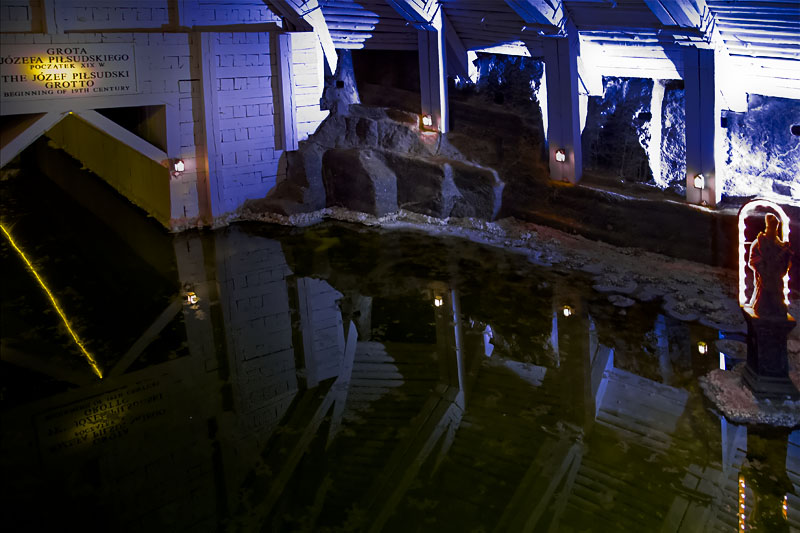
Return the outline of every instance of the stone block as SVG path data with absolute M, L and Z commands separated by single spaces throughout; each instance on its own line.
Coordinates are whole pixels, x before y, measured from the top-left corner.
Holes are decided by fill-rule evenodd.
M 332 149 L 325 152 L 322 159 L 322 175 L 326 193 L 326 205 L 343 207 L 353 210 L 380 216 L 397 211 L 397 179 L 393 171 L 387 167 L 380 155 L 373 150 L 339 149 Z

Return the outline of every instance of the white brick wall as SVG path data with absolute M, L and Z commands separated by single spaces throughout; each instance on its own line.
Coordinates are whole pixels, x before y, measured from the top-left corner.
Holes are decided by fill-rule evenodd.
M 292 33 L 292 42 L 295 102 L 297 110 L 298 134 L 298 141 L 304 140 L 318 128 L 320 123 L 328 116 L 329 111 L 320 109 L 319 104 L 324 85 L 324 57 L 322 48 L 315 33 Z
M 209 180 L 215 216 L 237 209 L 245 200 L 263 197 L 274 187 L 282 171 L 280 133 L 282 129 L 282 110 L 276 110 L 276 40 L 270 31 L 279 29 L 279 19 L 259 0 L 231 0 L 225 1 L 191 0 L 177 3 L 184 8 L 179 18 L 170 8 L 171 2 L 164 0 L 55 0 L 55 16 L 58 33 L 30 33 L 41 26 L 43 17 L 41 0 L 0 0 L 0 14 L 3 22 L 0 44 L 45 44 L 134 43 L 138 94 L 12 101 L 3 103 L 2 114 L 10 114 L 153 105 L 167 105 L 167 155 L 185 161 L 187 171 L 170 182 L 172 219 L 199 217 L 198 172 L 205 170 L 205 154 L 209 154 Z M 315 33 L 296 34 L 292 35 L 295 102 L 299 139 L 305 139 L 328 114 L 318 108 L 323 85 L 323 55 Z M 151 31 L 177 23 L 178 17 L 181 24 L 202 26 L 256 24 L 251 31 L 206 33 L 212 47 L 206 51 L 199 33 Z M 207 53 L 211 55 L 211 65 L 203 62 Z M 115 31 L 91 33 L 99 29 Z
M 262 0 L 214 1 L 201 0 L 191 2 L 187 14 L 192 25 L 224 25 L 238 23 L 242 24 L 261 23 L 280 23 L 280 18 L 271 12 Z
M 6 32 L 28 32 L 36 30 L 39 22 L 34 20 L 35 15 L 39 12 L 39 8 L 41 0 L 0 0 L 0 28 Z

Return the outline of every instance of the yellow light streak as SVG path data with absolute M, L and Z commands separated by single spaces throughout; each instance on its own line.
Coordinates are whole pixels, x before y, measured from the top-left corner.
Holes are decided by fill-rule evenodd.
M 32 264 L 16 243 L 7 229 L 0 223 L 0 227 L 12 246 L 18 253 L 49 298 L 73 339 L 80 349 L 97 376 L 101 379 L 104 377 L 97 363 L 93 357 L 86 349 L 84 345 L 73 330 L 70 325 L 64 313 L 53 295 L 35 269 Z

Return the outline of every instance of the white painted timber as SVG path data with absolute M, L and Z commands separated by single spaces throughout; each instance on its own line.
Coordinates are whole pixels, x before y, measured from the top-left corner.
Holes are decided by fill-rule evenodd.
M 449 130 L 449 111 L 448 107 L 446 55 L 445 49 L 446 43 L 443 11 L 438 10 L 433 17 L 430 30 L 418 30 L 420 77 L 422 115 L 431 115 L 434 125 L 439 132 L 446 134 Z
M 335 45 L 321 7 L 319 0 L 269 0 L 269 3 L 275 7 L 280 13 L 291 18 L 296 26 L 301 21 L 305 22 L 315 33 L 323 49 L 326 61 L 332 74 L 336 72 L 338 61 L 338 57 L 335 49 Z M 299 27 L 299 31 L 305 28 Z
M 560 31 L 563 27 L 567 17 L 562 2 L 553 2 L 546 0 L 506 0 L 506 3 L 526 22 L 545 25 L 551 25 L 555 31 Z
M 710 49 L 699 49 L 687 46 L 684 51 L 684 60 L 686 155 L 687 182 L 686 199 L 690 203 L 715 207 L 720 200 L 723 187 L 722 177 L 717 174 L 717 168 L 721 169 L 722 165 L 717 166 L 715 159 L 723 156 L 724 152 L 720 144 L 722 137 L 720 122 L 721 110 L 720 100 L 715 83 L 715 51 Z M 700 174 L 704 176 L 704 188 L 695 187 L 694 178 Z
M 9 140 L 3 139 L 3 144 L 0 150 L 0 168 L 2 168 L 27 147 L 66 116 L 68 113 L 60 112 L 50 112 L 44 114 L 29 125 L 21 132 Z
M 544 40 L 545 66 L 547 90 L 547 113 L 548 117 L 547 130 L 548 155 L 551 179 L 573 183 L 577 183 L 582 177 L 582 163 L 578 69 L 577 60 L 578 41 L 576 31 L 564 38 L 549 38 Z M 557 150 L 565 150 L 567 159 L 562 162 L 556 160 Z
M 278 34 L 276 38 L 276 68 L 278 92 L 276 104 L 281 111 L 281 117 L 283 149 L 289 151 L 298 150 L 298 134 L 296 108 L 294 97 L 294 73 L 292 55 L 292 45 L 291 34 Z
M 458 76 L 465 80 L 470 79 L 470 68 L 468 60 L 468 52 L 448 18 L 443 14 L 444 27 L 448 56 L 448 66 L 450 73 Z
M 83 110 L 76 113 L 76 115 L 91 125 L 134 150 L 165 167 L 169 167 L 168 155 L 164 152 L 143 139 L 102 115 L 92 110 Z

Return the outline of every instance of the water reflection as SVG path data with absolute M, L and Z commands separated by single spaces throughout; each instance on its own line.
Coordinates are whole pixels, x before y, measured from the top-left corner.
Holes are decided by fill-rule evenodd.
M 744 525 L 747 530 L 784 531 L 799 527 L 800 435 L 731 426 L 711 412 L 696 384 L 696 377 L 719 365 L 717 352 L 699 353 L 698 343 L 712 344 L 719 333 L 660 315 L 656 305 L 613 306 L 580 277 L 534 268 L 521 258 L 463 241 L 326 225 L 301 231 L 241 225 L 211 234 L 183 234 L 172 240 L 177 280 L 126 347 L 103 355 L 107 379 L 45 392 L 3 408 L 2 461 L 5 482 L 2 497 L 5 521 L 35 529 L 75 522 L 92 531 L 244 531 L 491 531 L 727 531 Z M 39 373 L 25 376 L 33 384 Z

